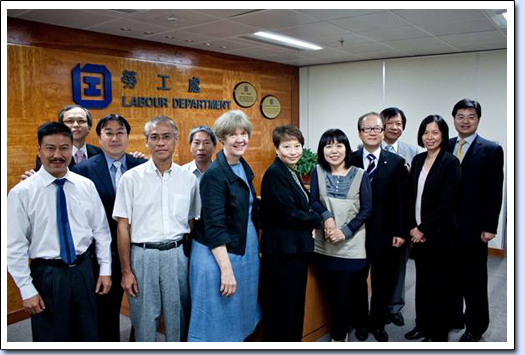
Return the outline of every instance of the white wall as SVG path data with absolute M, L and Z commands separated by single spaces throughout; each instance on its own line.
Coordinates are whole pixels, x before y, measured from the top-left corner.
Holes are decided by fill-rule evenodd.
M 478 133 L 486 138 L 501 143 L 507 157 L 507 50 L 499 51 L 384 60 L 305 67 L 300 69 L 300 127 L 305 137 L 305 145 L 315 151 L 320 137 L 325 130 L 332 128 L 341 128 L 348 136 L 354 150 L 360 142 L 357 132 L 357 118 L 366 112 L 373 111 L 379 112 L 386 107 L 395 106 L 401 108 L 407 116 L 407 126 L 401 140 L 417 145 L 417 130 L 422 119 L 431 114 L 440 114 L 449 124 L 451 137 L 455 136 L 455 132 L 451 112 L 455 103 L 464 97 L 478 100 L 482 106 L 482 116 Z M 502 234 L 506 211 L 504 205 L 500 218 L 498 236 L 490 243 L 490 247 L 504 249 Z

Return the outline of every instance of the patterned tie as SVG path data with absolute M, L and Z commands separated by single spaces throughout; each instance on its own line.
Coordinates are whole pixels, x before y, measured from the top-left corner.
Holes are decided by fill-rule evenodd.
M 84 152 L 80 149 L 78 150 L 77 151 L 75 155 L 76 157 L 76 163 L 78 164 L 85 160 L 85 156 Z
M 113 163 L 113 167 L 115 167 L 116 171 L 115 176 L 114 187 L 116 192 L 121 176 L 122 176 L 121 165 L 122 163 L 119 161 L 114 161 Z
M 395 153 L 394 149 L 392 145 L 387 145 L 386 148 L 386 150 L 390 152 Z
M 367 159 L 369 160 L 369 164 L 367 170 L 367 174 L 369 175 L 370 181 L 371 182 L 372 182 L 376 169 L 375 159 L 376 159 L 375 155 L 374 155 L 370 153 L 370 154 L 367 155 Z
M 456 155 L 460 162 L 461 163 L 463 159 L 463 147 L 466 143 L 466 141 L 465 140 L 461 138 L 459 142 L 459 146 Z
M 53 182 L 57 185 L 56 209 L 57 219 L 57 225 L 59 233 L 60 247 L 60 255 L 63 261 L 69 265 L 73 264 L 76 259 L 76 253 L 72 237 L 72 235 L 68 218 L 67 205 L 66 197 L 63 189 L 66 179 L 57 179 Z

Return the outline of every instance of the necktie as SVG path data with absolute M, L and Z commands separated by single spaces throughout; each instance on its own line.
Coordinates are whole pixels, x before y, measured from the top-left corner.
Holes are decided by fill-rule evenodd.
M 113 168 L 114 166 L 116 170 L 115 175 L 115 179 L 114 183 L 115 191 L 116 191 L 121 177 L 122 175 L 121 166 L 121 162 L 119 161 L 114 161 L 113 164 Z
M 54 182 L 57 186 L 56 208 L 57 220 L 57 225 L 59 233 L 60 247 L 60 256 L 64 262 L 70 265 L 76 260 L 76 253 L 68 218 L 66 197 L 63 189 L 66 179 L 56 179 Z
M 77 150 L 77 151 L 75 155 L 76 157 L 76 162 L 77 164 L 80 163 L 85 160 L 85 156 L 84 152 L 81 149 Z
M 466 143 L 467 142 L 463 139 L 460 139 L 459 144 L 459 146 L 456 155 L 460 162 L 462 162 L 463 158 L 463 147 Z
M 375 158 L 376 159 L 375 155 L 374 155 L 370 153 L 370 154 L 367 155 L 367 159 L 369 160 L 369 164 L 367 169 L 367 173 L 369 176 L 371 182 L 372 180 L 376 170 Z
M 392 145 L 387 145 L 386 150 L 390 152 L 395 153 L 394 149 Z

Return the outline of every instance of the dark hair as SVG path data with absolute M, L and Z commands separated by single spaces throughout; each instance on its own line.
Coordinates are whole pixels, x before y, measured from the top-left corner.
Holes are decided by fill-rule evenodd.
M 127 120 L 122 116 L 118 114 L 110 114 L 105 116 L 97 123 L 96 130 L 97 135 L 100 136 L 101 134 L 101 130 L 111 121 L 116 121 L 119 123 L 121 127 L 124 126 L 126 130 L 128 137 L 131 131 L 131 128 Z
M 478 119 L 480 119 L 482 115 L 482 111 L 481 106 L 477 101 L 469 99 L 463 99 L 456 103 L 454 107 L 452 112 L 452 116 L 455 117 L 458 110 L 463 109 L 475 109 L 476 113 L 477 113 Z
M 38 144 L 41 145 L 43 138 L 47 136 L 58 134 L 68 137 L 73 143 L 73 135 L 69 127 L 62 123 L 56 122 L 49 122 L 45 123 L 38 127 L 37 135 L 38 137 Z
M 64 116 L 65 112 L 66 112 L 74 108 L 80 108 L 84 110 L 85 111 L 88 124 L 89 127 L 92 127 L 93 119 L 91 114 L 88 109 L 80 105 L 75 104 L 73 105 L 68 105 L 61 109 L 61 110 L 58 115 L 58 121 L 59 123 L 63 123 Z
M 327 171 L 331 171 L 330 164 L 326 160 L 324 156 L 324 147 L 329 144 L 336 142 L 341 143 L 345 146 L 346 152 L 344 161 L 345 165 L 345 168 L 349 168 L 352 164 L 352 152 L 348 138 L 342 130 L 338 129 L 330 129 L 323 133 L 320 139 L 317 151 L 318 162 L 321 167 Z
M 441 148 L 444 149 L 447 147 L 449 139 L 449 128 L 445 120 L 441 116 L 437 115 L 429 115 L 422 121 L 419 127 L 418 134 L 418 145 L 424 148 L 422 137 L 425 131 L 428 124 L 435 122 L 437 125 L 442 135 L 442 141 L 440 145 Z
M 192 143 L 194 135 L 199 132 L 203 132 L 207 134 L 215 147 L 217 144 L 217 139 L 212 129 L 208 126 L 202 125 L 200 125 L 195 127 L 190 131 L 188 139 L 190 144 Z
M 383 121 L 383 124 L 386 125 L 386 122 L 390 119 L 395 117 L 400 114 L 402 121 L 403 130 L 405 130 L 406 126 L 406 117 L 404 113 L 401 109 L 394 107 L 389 107 L 380 112 L 380 116 Z
M 376 116 L 381 120 L 383 127 L 384 125 L 384 124 L 382 120 L 380 115 L 377 113 L 373 111 L 371 112 L 369 112 L 359 117 L 357 121 L 357 128 L 359 133 L 361 130 L 361 123 L 366 117 L 371 116 Z
M 297 139 L 301 145 L 304 145 L 304 138 L 302 132 L 296 127 L 292 125 L 282 125 L 275 128 L 273 132 L 273 142 L 275 147 L 278 148 L 282 141 L 290 140 L 293 139 Z

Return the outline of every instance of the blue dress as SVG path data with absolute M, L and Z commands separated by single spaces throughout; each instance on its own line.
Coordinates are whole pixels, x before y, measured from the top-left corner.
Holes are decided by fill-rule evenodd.
M 197 241 L 193 240 L 190 261 L 190 276 L 191 312 L 188 338 L 188 342 L 242 342 L 254 331 L 261 318 L 261 310 L 258 302 L 259 266 L 259 256 L 258 237 L 251 218 L 248 219 L 246 248 L 244 256 L 228 253 L 237 284 L 236 292 L 231 297 L 225 297 L 220 294 L 221 275 L 219 267 L 210 249 Z M 245 172 L 241 164 L 230 165 L 234 173 L 248 184 Z M 249 210 L 249 216 L 251 216 L 253 197 L 250 193 Z

